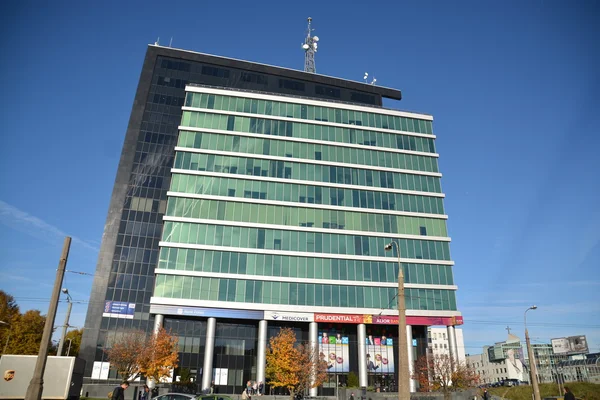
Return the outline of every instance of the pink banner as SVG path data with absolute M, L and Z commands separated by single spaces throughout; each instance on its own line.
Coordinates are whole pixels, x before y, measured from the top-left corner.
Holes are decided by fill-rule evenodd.
M 315 322 L 325 322 L 338 323 L 359 324 L 364 323 L 364 315 L 344 314 L 319 314 L 315 313 L 314 318 Z

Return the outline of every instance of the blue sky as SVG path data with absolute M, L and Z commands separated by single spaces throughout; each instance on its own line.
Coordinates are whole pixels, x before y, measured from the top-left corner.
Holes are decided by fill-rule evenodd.
M 0 4 L 1 61 L 0 66 L 0 133 L 0 288 L 14 294 L 23 309 L 40 308 L 45 314 L 65 233 L 74 236 L 68 270 L 93 273 L 126 126 L 147 44 L 159 39 L 166 45 L 172 36 L 175 47 L 299 69 L 303 67 L 302 43 L 306 17 L 310 15 L 321 41 L 316 59 L 317 72 L 359 81 L 367 70 L 381 85 L 401 89 L 404 99 L 386 106 L 433 114 L 447 209 L 460 308 L 465 317 L 466 353 L 477 353 L 483 345 L 506 339 L 506 324 L 522 337 L 524 310 L 533 303 L 540 307 L 527 315 L 533 342 L 545 342 L 556 336 L 587 334 L 592 351 L 600 351 L 600 173 L 598 150 L 600 143 L 600 36 L 598 4 L 592 1 L 420 2 L 370 2 L 360 5 L 330 1 L 313 4 L 309 13 L 299 2 L 102 2 L 54 2 L 50 5 L 27 1 Z M 91 276 L 67 273 L 65 283 L 76 300 L 87 301 L 91 287 Z M 70 323 L 82 327 L 88 304 L 76 303 Z M 62 324 L 66 304 L 60 305 L 56 325 Z

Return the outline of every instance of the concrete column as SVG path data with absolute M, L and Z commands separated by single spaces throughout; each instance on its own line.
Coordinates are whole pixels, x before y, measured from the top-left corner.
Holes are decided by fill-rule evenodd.
M 359 387 L 368 387 L 367 369 L 366 352 L 367 354 L 366 343 L 366 324 L 359 324 L 357 327 L 358 353 L 358 369 Z
M 164 316 L 161 314 L 156 314 L 154 317 L 154 324 L 153 333 L 156 334 L 157 334 L 161 327 L 162 328 L 163 326 Z
M 312 323 L 309 323 L 309 345 L 314 349 L 318 349 L 318 323 L 314 322 L 310 322 Z M 311 387 L 309 390 L 309 396 L 314 397 L 318 396 L 318 388 L 316 387 Z
M 449 352 L 452 364 L 453 371 L 456 367 L 458 360 L 458 355 L 456 338 L 455 333 L 455 327 L 453 326 L 447 326 L 447 330 L 448 342 Z
M 415 363 L 413 341 L 412 326 L 407 324 L 406 330 L 408 349 L 408 362 L 410 378 L 409 383 L 410 392 L 414 394 L 417 390 L 417 381 L 413 378 L 414 374 L 414 361 Z
M 207 325 L 205 345 L 205 352 L 203 365 L 202 378 L 202 384 L 201 388 L 202 390 L 210 388 L 212 380 L 212 370 L 214 350 L 214 346 L 216 326 L 216 319 L 212 317 L 207 319 Z
M 267 332 L 268 322 L 265 320 L 260 320 L 258 326 L 258 338 L 257 361 L 257 372 L 256 381 L 265 383 L 266 350 L 267 340 Z

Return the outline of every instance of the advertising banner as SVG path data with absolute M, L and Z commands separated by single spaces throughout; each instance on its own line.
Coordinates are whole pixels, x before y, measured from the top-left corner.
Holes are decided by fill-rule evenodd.
M 135 303 L 122 302 L 112 301 L 105 301 L 105 305 L 103 315 L 103 317 L 122 318 L 129 319 L 133 319 L 135 311 Z
M 551 339 L 551 342 L 554 354 L 568 355 L 579 354 L 585 354 L 589 353 L 589 350 L 585 334 L 580 336 L 574 336 L 561 338 Z
M 366 339 L 366 351 L 367 369 L 368 373 L 385 374 L 394 373 L 394 360 L 393 339 L 382 336 L 375 336 L 369 335 Z
M 345 314 L 323 314 L 315 313 L 314 318 L 315 322 L 328 323 L 326 322 L 333 323 L 338 323 L 359 324 L 366 323 L 363 315 Z
M 339 333 L 320 331 L 319 334 L 319 353 L 321 360 L 324 360 L 327 364 L 328 373 L 336 373 L 349 372 L 349 338 Z
M 373 315 L 367 314 L 363 315 L 347 314 L 322 314 L 316 313 L 314 316 L 314 322 L 329 323 L 363 324 L 390 325 L 398 325 L 398 316 Z M 435 326 L 440 325 L 444 326 L 463 325 L 463 316 L 446 317 L 406 316 L 407 325 Z

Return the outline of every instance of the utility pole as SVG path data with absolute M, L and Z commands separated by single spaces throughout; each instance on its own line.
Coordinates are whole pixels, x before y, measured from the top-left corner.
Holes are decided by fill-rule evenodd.
M 399 269 L 398 276 L 398 335 L 398 394 L 398 400 L 410 400 L 410 386 L 408 344 L 406 322 L 406 313 L 403 270 L 401 263 L 401 258 L 400 247 L 396 241 L 392 241 L 383 248 L 389 252 L 395 245 L 398 256 L 398 265 Z
M 63 327 L 58 349 L 57 354 L 57 356 L 62 356 L 62 352 L 64 345 L 65 340 L 67 331 L 68 326 L 69 328 L 69 323 L 70 315 L 72 308 L 72 299 L 68 291 L 68 289 L 64 288 L 63 287 L 62 292 L 67 295 L 67 299 L 68 305 L 65 321 Z
M 529 357 L 530 371 L 530 379 L 532 384 L 533 390 L 533 394 L 534 400 L 541 400 L 537 378 L 537 371 L 535 359 L 534 354 L 531 347 L 529 335 L 526 323 L 526 317 L 527 311 L 537 309 L 537 305 L 533 305 L 526 310 L 524 314 L 525 336 L 527 349 Z
M 33 375 L 29 385 L 25 396 L 25 400 L 41 400 L 43 388 L 43 377 L 45 370 L 47 360 L 48 350 L 55 320 L 61 288 L 66 267 L 71 241 L 71 237 L 66 237 L 64 243 L 62 252 L 58 267 L 54 286 L 47 316 L 46 317 L 45 325 L 38 355 Z

